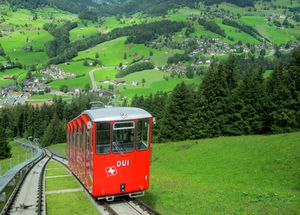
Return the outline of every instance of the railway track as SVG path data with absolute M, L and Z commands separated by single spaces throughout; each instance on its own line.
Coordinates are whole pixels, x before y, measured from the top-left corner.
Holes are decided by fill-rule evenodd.
M 86 193 L 89 197 L 100 213 L 104 215 L 108 214 L 109 215 L 159 215 L 161 214 L 157 212 L 147 205 L 141 202 L 136 199 L 124 198 L 117 199 L 113 202 L 108 202 L 104 200 L 97 200 L 93 198 L 78 179 L 74 174 L 73 174 L 76 179 L 79 183 L 84 189 Z M 65 159 L 59 156 L 52 154 L 51 158 L 56 161 L 60 162 L 62 164 L 71 172 L 68 167 L 68 161 Z
M 104 201 L 101 203 L 105 208 L 109 215 L 116 215 L 120 214 L 125 215 L 159 215 L 161 214 L 157 212 L 148 206 L 141 202 L 135 199 L 126 199 L 122 198 L 122 199 L 117 200 L 114 202 L 104 202 Z
M 47 164 L 50 159 L 45 153 L 43 157 L 34 164 L 32 166 L 26 173 L 19 183 L 16 189 L 11 198 L 12 198 L 9 205 L 7 210 L 3 213 L 8 214 L 16 215 L 21 214 L 29 214 L 27 215 L 37 214 L 39 215 L 46 214 L 45 195 L 45 187 L 44 182 L 45 172 L 45 168 Z

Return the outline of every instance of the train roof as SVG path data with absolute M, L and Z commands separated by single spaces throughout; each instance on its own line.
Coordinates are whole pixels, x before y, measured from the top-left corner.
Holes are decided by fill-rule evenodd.
M 108 108 L 103 108 L 91 110 L 84 111 L 83 114 L 85 114 L 89 116 L 91 120 L 95 122 L 106 121 L 114 121 L 131 120 L 141 118 L 147 118 L 152 117 L 151 114 L 144 110 L 139 108 L 125 107 L 110 107 Z

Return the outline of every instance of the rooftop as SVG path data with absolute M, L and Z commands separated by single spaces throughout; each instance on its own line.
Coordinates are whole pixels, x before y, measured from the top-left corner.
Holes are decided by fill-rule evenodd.
M 91 119 L 91 120 L 95 122 L 104 121 L 116 121 L 131 120 L 139 118 L 147 118 L 152 117 L 151 114 L 144 110 L 139 108 L 125 107 L 111 107 L 107 108 L 101 108 L 92 110 L 88 110 L 82 113 L 88 115 Z

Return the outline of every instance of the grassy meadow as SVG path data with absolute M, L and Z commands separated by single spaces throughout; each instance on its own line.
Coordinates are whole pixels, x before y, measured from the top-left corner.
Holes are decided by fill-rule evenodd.
M 83 190 L 81 191 L 62 193 L 47 193 L 47 191 L 53 191 L 69 189 L 75 189 L 80 188 L 79 183 L 74 179 L 73 175 L 69 172 L 59 163 L 54 161 L 50 161 L 47 166 L 46 171 L 46 194 L 47 210 L 47 214 L 95 214 L 99 214 L 96 209 L 90 201 Z M 56 176 L 60 176 L 61 177 L 52 178 Z
M 9 144 L 11 148 L 11 158 L 3 159 L 5 160 L 0 160 L 1 170 L 1 175 L 4 175 L 10 168 L 15 166 L 22 162 L 26 161 L 26 157 L 28 160 L 31 156 L 32 155 L 30 151 L 26 152 L 25 148 L 12 141 Z
M 163 214 L 179 214 L 183 211 L 188 214 L 300 214 L 300 156 L 300 133 L 293 133 L 268 136 L 255 136 L 227 137 L 154 145 L 152 155 L 151 178 L 151 186 L 143 200 Z
M 118 66 L 120 63 L 125 64 L 130 64 L 134 60 L 140 59 L 142 57 L 150 58 L 154 63 L 154 64 L 158 66 L 162 66 L 166 64 L 168 57 L 172 56 L 176 53 L 182 53 L 182 51 L 165 48 L 161 50 L 154 49 L 147 47 L 143 44 L 125 44 L 126 37 L 121 37 L 119 38 L 105 42 L 87 50 L 79 52 L 78 56 L 73 59 L 78 60 L 88 58 L 95 58 L 96 54 L 99 53 L 99 59 L 103 64 L 105 66 Z M 153 51 L 153 56 L 150 56 L 150 51 Z M 125 57 L 125 52 L 127 56 Z
M 123 78 L 126 82 L 126 86 L 121 86 L 116 89 L 124 96 L 131 98 L 137 95 L 141 96 L 142 95 L 147 95 L 154 94 L 159 91 L 168 92 L 172 91 L 178 83 L 184 82 L 187 84 L 193 84 L 197 86 L 201 83 L 202 80 L 200 76 L 196 76 L 192 79 L 173 77 L 170 76 L 170 73 L 160 71 L 156 70 L 145 70 L 145 71 L 133 73 L 128 75 Z M 131 84 L 135 81 L 138 81 L 138 86 L 134 86 Z M 145 81 L 144 85 L 142 82 L 143 78 Z M 169 77 L 165 80 L 164 77 Z
M 300 214 L 300 132 L 297 133 L 283 134 L 267 136 L 261 135 L 255 136 L 223 137 L 210 139 L 192 140 L 153 145 L 152 155 L 150 188 L 141 200 L 163 214 L 182 214 L 182 210 L 186 214 Z M 60 150 L 67 146 L 64 144 L 51 146 Z
M 53 153 L 63 157 L 66 157 L 66 144 L 64 143 L 60 144 L 57 144 L 48 146 L 47 149 L 49 150 Z

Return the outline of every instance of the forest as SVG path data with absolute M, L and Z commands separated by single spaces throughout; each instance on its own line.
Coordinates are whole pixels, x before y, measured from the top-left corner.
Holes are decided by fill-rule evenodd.
M 202 84 L 198 89 L 188 86 L 183 83 L 178 85 L 171 94 L 159 93 L 149 97 L 137 96 L 133 99 L 132 106 L 141 107 L 151 112 L 157 118 L 157 123 L 154 129 L 155 142 L 161 142 L 215 137 L 222 136 L 246 135 L 255 134 L 269 134 L 298 131 L 300 128 L 300 48 L 299 46 L 286 61 L 278 62 L 272 75 L 265 80 L 262 75 L 264 70 L 253 61 L 248 63 L 246 70 L 241 70 L 238 64 L 238 60 L 235 56 L 231 56 L 227 61 L 213 64 L 205 76 Z
M 220 36 L 225 37 L 226 37 L 226 35 L 223 29 L 221 29 L 219 25 L 214 21 L 210 21 L 205 19 L 203 19 L 202 18 L 198 20 L 199 24 L 204 26 L 204 28 L 210 31 L 220 35 Z
M 167 13 L 167 11 L 173 8 L 177 8 L 183 5 L 193 7 L 196 3 L 201 2 L 208 5 L 217 4 L 224 2 L 231 3 L 241 7 L 253 6 L 256 0 L 246 0 L 242 1 L 236 0 L 167 0 L 163 1 L 157 0 L 126 0 L 118 2 L 111 0 L 103 1 L 99 1 L 100 3 L 90 0 L 29 0 L 25 1 L 21 0 L 6 0 L 15 7 L 23 7 L 29 9 L 33 9 L 47 5 L 51 6 L 74 13 L 80 13 L 82 18 L 93 20 L 95 19 L 95 15 L 99 17 L 110 16 L 121 14 L 131 14 L 136 13 L 142 11 L 151 15 L 163 15 Z M 91 13 L 89 12 L 94 11 Z

